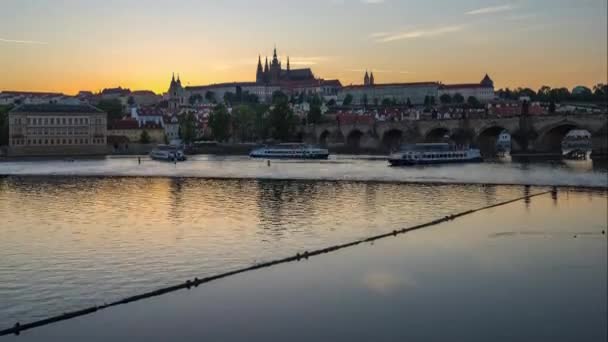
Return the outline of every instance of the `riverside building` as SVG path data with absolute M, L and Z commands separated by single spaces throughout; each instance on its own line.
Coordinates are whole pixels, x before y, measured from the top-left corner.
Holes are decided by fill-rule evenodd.
M 88 105 L 39 104 L 35 105 L 21 105 L 9 112 L 9 155 L 89 155 L 106 153 L 107 125 L 107 114 L 98 108 Z

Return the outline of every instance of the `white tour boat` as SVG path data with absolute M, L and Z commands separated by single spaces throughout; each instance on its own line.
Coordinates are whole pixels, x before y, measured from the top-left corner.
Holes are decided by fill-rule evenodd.
M 328 150 L 305 144 L 279 144 L 281 145 L 258 148 L 250 152 L 249 156 L 253 158 L 278 159 L 327 159 L 329 155 L 329 151 Z
M 149 155 L 151 159 L 166 161 L 184 161 L 187 159 L 182 149 L 176 146 L 168 145 L 159 145 L 151 151 Z
M 466 147 L 461 147 L 445 143 L 420 143 L 422 144 L 408 145 L 404 146 L 399 152 L 392 154 L 389 158 L 389 163 L 394 166 L 424 165 L 429 164 L 458 163 L 463 163 L 482 162 L 483 160 L 479 149 L 475 149 Z

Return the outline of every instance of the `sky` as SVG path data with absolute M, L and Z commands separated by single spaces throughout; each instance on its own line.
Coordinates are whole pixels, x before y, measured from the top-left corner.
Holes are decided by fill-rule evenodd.
M 104 88 L 120 86 L 136 90 L 149 89 L 161 94 L 167 90 L 173 72 L 178 73 L 184 85 L 200 85 L 222 82 L 255 80 L 258 55 L 271 56 L 274 45 L 283 61 L 290 55 L 291 67 L 311 67 L 316 76 L 327 79 L 340 79 L 344 85 L 361 83 L 366 69 L 374 72 L 376 83 L 434 81 L 449 83 L 479 82 L 487 72 L 494 80 L 497 88 L 529 87 L 536 89 L 543 85 L 555 87 L 608 83 L 607 16 L 607 0 L 251 0 L 0 0 L 0 90 L 55 91 L 72 94 L 82 90 L 98 91 Z

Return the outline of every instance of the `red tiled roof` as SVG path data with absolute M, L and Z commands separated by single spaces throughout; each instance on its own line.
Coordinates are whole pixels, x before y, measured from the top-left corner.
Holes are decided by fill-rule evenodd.
M 163 112 L 160 110 L 154 107 L 142 107 L 137 109 L 138 116 L 163 116 Z
M 112 130 L 116 130 L 121 129 L 119 130 L 132 129 L 139 129 L 139 124 L 137 120 L 131 119 L 121 119 L 119 120 L 115 120 L 111 123 L 110 128 Z

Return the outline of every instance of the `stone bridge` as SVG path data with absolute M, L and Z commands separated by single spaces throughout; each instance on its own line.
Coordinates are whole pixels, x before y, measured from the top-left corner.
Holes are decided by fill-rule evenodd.
M 608 115 L 604 114 L 591 114 L 569 115 L 560 115 L 528 116 L 501 118 L 489 118 L 434 120 L 407 120 L 396 122 L 382 122 L 378 121 L 373 124 L 324 124 L 302 127 L 301 134 L 306 142 L 332 147 L 344 146 L 353 149 L 373 149 L 389 151 L 404 143 L 429 142 L 444 141 L 447 137 L 458 144 L 476 144 L 486 153 L 490 153 L 494 148 L 498 135 L 505 130 L 512 134 L 512 151 L 557 152 L 561 150 L 561 141 L 568 132 L 574 129 L 585 129 L 593 135 L 594 151 L 605 153 L 607 148 Z

